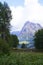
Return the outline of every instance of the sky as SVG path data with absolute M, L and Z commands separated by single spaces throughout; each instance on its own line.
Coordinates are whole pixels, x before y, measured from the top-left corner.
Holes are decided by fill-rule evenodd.
M 33 23 L 38 23 L 43 26 L 43 0 L 0 0 L 1 2 L 5 2 L 3 1 L 7 2 L 12 12 L 12 18 L 11 22 L 10 22 L 12 27 L 11 30 L 14 31 L 20 31 L 22 28 L 25 22 L 26 24 L 26 21 L 35 22 Z

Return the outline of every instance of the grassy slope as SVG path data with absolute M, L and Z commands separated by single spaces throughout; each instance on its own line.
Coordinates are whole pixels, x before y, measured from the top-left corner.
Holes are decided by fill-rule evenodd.
M 29 52 L 13 52 L 9 55 L 11 56 L 6 56 L 0 57 L 0 65 L 43 65 L 43 53 L 39 53 Z

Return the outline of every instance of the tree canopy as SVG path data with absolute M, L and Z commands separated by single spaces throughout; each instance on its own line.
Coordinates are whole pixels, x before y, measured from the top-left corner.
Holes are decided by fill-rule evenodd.
M 12 45 L 12 46 L 16 48 L 19 43 L 18 37 L 15 35 L 11 35 L 12 37 L 12 42 L 13 40 Z
M 9 33 L 10 25 L 10 20 L 12 19 L 11 12 L 11 11 L 7 3 L 5 1 L 3 5 L 0 1 L 0 33 L 2 38 L 6 38 L 4 37 L 8 35 L 6 34 Z
M 35 35 L 34 41 L 36 49 L 43 49 L 43 29 L 39 30 L 35 33 Z
M 10 32 L 9 34 L 10 28 L 10 20 L 12 19 L 11 12 L 11 11 L 7 3 L 5 1 L 4 4 L 0 2 L 0 53 L 5 53 L 5 54 L 9 53 L 10 49 L 10 47 L 8 43 L 9 42 Z

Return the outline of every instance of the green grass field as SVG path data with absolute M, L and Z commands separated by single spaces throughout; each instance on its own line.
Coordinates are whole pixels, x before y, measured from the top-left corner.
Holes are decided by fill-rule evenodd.
M 6 56 L 0 56 L 0 65 L 43 65 L 43 53 L 39 53 L 31 52 L 13 52 L 9 55 L 11 56 L 4 55 Z

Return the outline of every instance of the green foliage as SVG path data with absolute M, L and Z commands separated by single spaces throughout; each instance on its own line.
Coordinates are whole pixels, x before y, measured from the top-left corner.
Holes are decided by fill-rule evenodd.
M 23 43 L 21 47 L 22 48 L 26 48 L 25 44 Z
M 43 65 L 43 53 L 34 53 L 30 52 L 32 53 L 28 52 L 13 52 L 9 55 L 11 56 L 6 56 L 8 55 L 0 57 L 0 65 Z
M 10 50 L 8 43 L 3 39 L 0 39 L 0 54 L 9 54 L 9 50 Z
M 2 38 L 6 39 L 7 35 L 8 32 L 9 34 L 10 24 L 10 20 L 12 19 L 11 12 L 11 11 L 7 3 L 5 1 L 3 5 L 0 1 L 0 33 Z
M 0 54 L 3 53 L 7 54 L 8 52 L 9 54 L 9 49 L 10 47 L 8 46 L 12 45 L 10 43 L 10 38 L 11 40 L 10 35 L 10 31 L 9 33 L 10 29 L 10 22 L 12 18 L 11 13 L 11 11 L 7 3 L 6 2 L 2 3 L 0 1 Z
M 35 33 L 35 37 L 34 40 L 36 49 L 43 49 L 43 29 L 40 30 L 39 30 Z
M 11 35 L 13 43 L 12 41 L 12 47 L 15 47 L 16 48 L 19 43 L 18 37 L 15 35 Z

